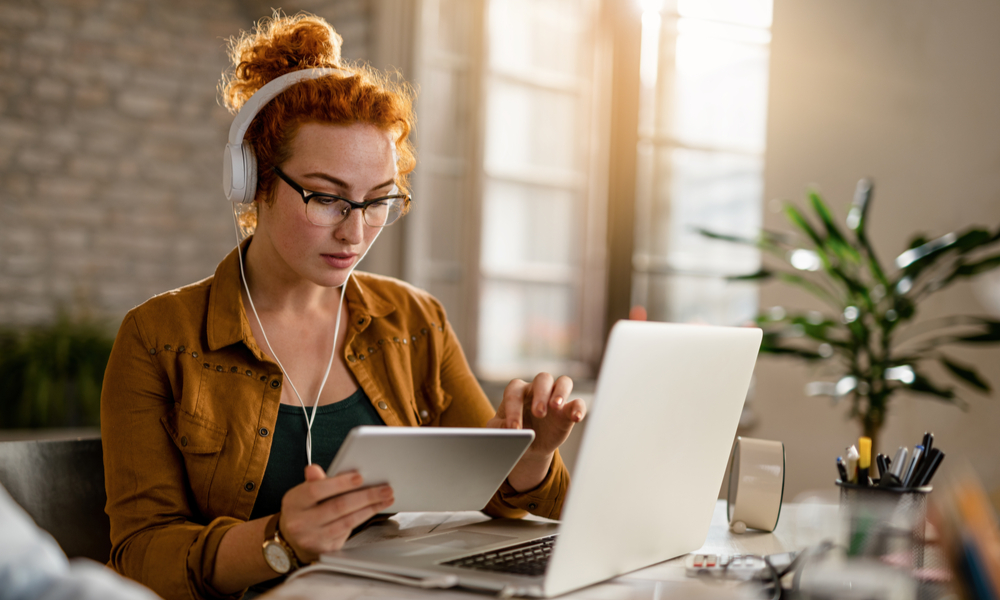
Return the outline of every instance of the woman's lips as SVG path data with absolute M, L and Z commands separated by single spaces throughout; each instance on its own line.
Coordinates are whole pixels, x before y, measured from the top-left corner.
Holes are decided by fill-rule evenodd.
M 337 253 L 335 254 L 322 254 L 323 259 L 332 267 L 340 269 L 348 268 L 352 266 L 358 254 L 348 253 Z

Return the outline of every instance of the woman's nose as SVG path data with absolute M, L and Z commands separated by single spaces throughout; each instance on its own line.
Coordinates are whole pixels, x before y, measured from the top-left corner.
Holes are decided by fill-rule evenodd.
M 364 226 L 363 211 L 358 209 L 352 209 L 347 218 L 335 228 L 334 233 L 336 238 L 350 244 L 355 245 L 359 244 L 363 241 L 364 233 Z

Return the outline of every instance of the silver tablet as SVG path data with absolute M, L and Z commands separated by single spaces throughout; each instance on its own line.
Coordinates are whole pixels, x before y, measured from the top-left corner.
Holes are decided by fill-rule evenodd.
M 372 426 L 358 426 L 351 430 L 327 471 L 328 476 L 355 470 L 363 476 L 365 486 L 387 483 L 393 487 L 395 502 L 383 512 L 431 511 L 466 511 L 483 509 L 534 439 L 534 432 L 529 429 L 451 428 L 427 428 Z

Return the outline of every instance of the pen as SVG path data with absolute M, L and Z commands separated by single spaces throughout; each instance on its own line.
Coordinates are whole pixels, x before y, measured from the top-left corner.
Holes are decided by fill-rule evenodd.
M 872 443 L 870 438 L 862 436 L 858 442 L 858 452 L 859 454 L 857 479 L 858 485 L 867 487 L 870 483 L 869 480 L 871 460 L 871 449 Z
M 919 481 L 915 487 L 922 487 L 929 484 L 938 467 L 943 460 L 945 456 L 943 452 L 936 448 L 932 448 L 925 461 L 926 466 Z
M 892 466 L 890 472 L 897 480 L 901 480 L 903 468 L 904 468 L 908 452 L 908 448 L 900 446 L 892 461 Z
M 838 456 L 836 460 L 836 464 L 840 478 L 841 482 L 846 483 L 848 482 L 848 478 L 847 471 L 843 457 Z
M 907 468 L 905 475 L 902 479 L 903 488 L 907 488 L 911 487 L 913 476 L 918 466 L 923 455 L 923 445 L 917 445 L 914 449 L 912 458 Z
M 880 481 L 885 475 L 888 470 L 887 463 L 887 457 L 879 452 L 876 457 L 876 464 L 878 471 Z

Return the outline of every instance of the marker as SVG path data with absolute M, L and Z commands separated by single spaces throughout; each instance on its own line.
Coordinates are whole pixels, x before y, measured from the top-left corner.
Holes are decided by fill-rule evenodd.
M 847 470 L 846 468 L 844 459 L 842 457 L 838 456 L 836 460 L 836 464 L 840 478 L 841 482 L 846 483 L 848 482 Z
M 867 487 L 870 484 L 869 480 L 871 461 L 871 450 L 872 442 L 870 438 L 863 436 L 859 438 L 858 445 L 859 458 L 858 461 L 858 471 L 857 475 L 858 485 Z
M 938 467 L 943 460 L 945 456 L 943 452 L 936 448 L 932 448 L 925 462 L 926 466 L 919 481 L 914 487 L 922 487 L 929 484 Z
M 929 455 L 931 448 L 932 450 L 933 438 L 934 438 L 933 433 L 929 432 L 925 432 L 923 436 L 921 444 L 924 446 L 924 452 L 925 460 Z
M 897 451 L 892 461 L 892 466 L 890 472 L 897 480 L 901 480 L 903 468 L 904 468 L 908 452 L 908 448 L 901 446 Z
M 858 470 L 857 472 L 859 456 L 857 448 L 853 445 L 847 449 L 847 470 L 849 482 L 854 484 L 858 483 Z
M 913 455 L 905 474 L 902 478 L 902 483 L 904 488 L 909 488 L 912 484 L 913 476 L 918 466 L 923 455 L 923 451 L 924 449 L 922 445 L 917 445 L 914 449 Z
M 888 470 L 887 461 L 888 460 L 886 456 L 880 453 L 876 457 L 876 464 L 878 471 L 880 481 L 885 475 Z

